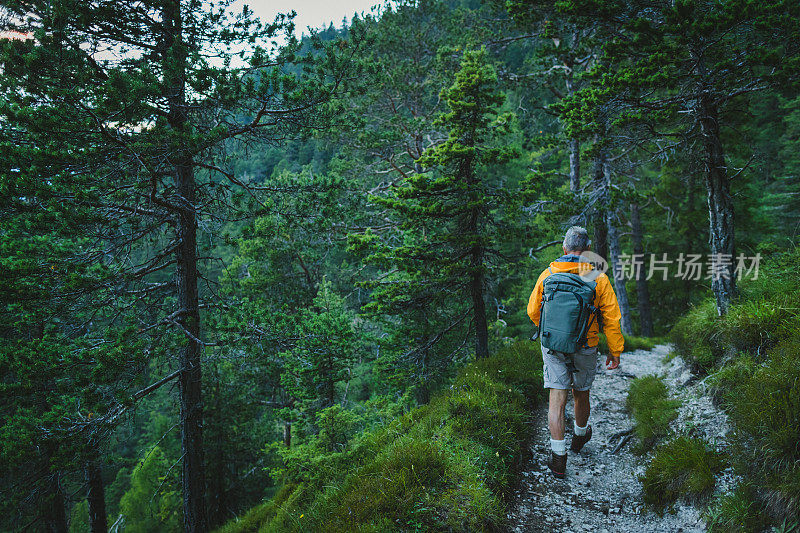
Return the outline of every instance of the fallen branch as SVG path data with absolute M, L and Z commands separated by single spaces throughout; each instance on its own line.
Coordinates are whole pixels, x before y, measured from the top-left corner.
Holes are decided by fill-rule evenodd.
M 611 454 L 615 454 L 618 452 L 633 438 L 633 434 L 627 434 L 614 449 Z

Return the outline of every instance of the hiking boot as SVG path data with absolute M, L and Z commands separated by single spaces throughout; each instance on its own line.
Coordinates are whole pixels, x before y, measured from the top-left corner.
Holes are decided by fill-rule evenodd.
M 555 477 L 560 478 L 564 478 L 566 469 L 567 458 L 567 454 L 561 455 L 551 452 L 551 458 L 548 466 L 551 471 Z
M 592 428 L 590 424 L 587 429 L 586 434 L 582 436 L 574 435 L 571 442 L 570 450 L 574 452 L 579 452 L 587 442 L 591 439 L 592 433 Z

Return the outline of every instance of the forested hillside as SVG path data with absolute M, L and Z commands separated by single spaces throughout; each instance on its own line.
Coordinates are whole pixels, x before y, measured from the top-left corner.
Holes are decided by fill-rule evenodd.
M 713 394 L 735 423 L 740 485 L 733 496 L 717 503 L 707 524 L 722 530 L 760 530 L 797 516 L 797 401 L 774 399 L 797 391 L 796 268 L 790 268 L 800 236 L 800 4 L 793 0 L 401 0 L 297 38 L 290 13 L 262 21 L 233 0 L 3 0 L 0 12 L 0 515 L 2 531 L 471 531 L 500 529 L 531 432 L 528 416 L 543 398 L 541 356 L 525 309 L 538 274 L 560 255 L 565 228 L 585 225 L 613 280 L 629 351 L 668 337 L 700 376 L 714 373 Z M 765 419 L 756 407 L 763 402 L 780 415 Z

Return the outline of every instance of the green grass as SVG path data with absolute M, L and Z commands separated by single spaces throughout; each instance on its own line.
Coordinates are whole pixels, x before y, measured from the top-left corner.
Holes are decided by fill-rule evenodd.
M 737 486 L 735 490 L 719 496 L 709 507 L 705 513 L 705 519 L 710 533 L 723 533 L 760 532 L 767 528 L 767 521 L 757 506 L 753 487 L 745 483 Z
M 665 343 L 666 339 L 658 337 L 641 337 L 624 335 L 624 340 L 625 339 L 623 352 L 629 352 L 637 350 L 650 350 L 659 344 Z M 600 332 L 599 337 L 598 349 L 600 353 L 609 353 L 606 335 Z
M 797 338 L 800 327 L 800 264 L 792 254 L 774 255 L 763 265 L 758 279 L 740 283 L 740 296 L 724 317 L 718 317 L 712 299 L 697 306 L 677 323 L 671 334 L 677 353 L 698 372 L 711 374 L 707 381 L 718 404 L 725 410 L 734 429 L 730 436 L 731 462 L 744 481 L 736 491 L 717 500 L 708 511 L 708 526 L 714 531 L 759 531 L 770 525 L 793 524 L 800 512 L 800 369 L 800 345 Z
M 626 401 L 626 407 L 635 421 L 634 432 L 638 440 L 633 452 L 641 454 L 646 452 L 660 439 L 668 435 L 670 422 L 677 418 L 677 407 L 681 404 L 676 400 L 670 400 L 668 392 L 668 388 L 661 377 L 650 375 L 635 379 L 631 383 Z
M 284 455 L 286 487 L 275 498 L 255 508 L 218 530 L 227 533 L 246 531 L 280 532 L 285 531 L 492 531 L 501 527 L 505 516 L 503 500 L 510 494 L 514 468 L 519 462 L 528 430 L 526 422 L 531 412 L 531 404 L 543 400 L 541 357 L 536 343 L 523 341 L 502 349 L 495 356 L 469 364 L 458 375 L 451 387 L 434 396 L 430 403 L 400 416 L 378 428 L 355 436 L 337 452 L 324 454 L 312 445 L 300 446 Z
M 680 499 L 697 500 L 710 494 L 715 484 L 715 476 L 724 466 L 721 455 L 712 449 L 704 440 L 681 435 L 658 447 L 642 479 L 645 503 L 653 506 L 658 509 L 663 509 Z
M 710 378 L 713 390 L 737 431 L 733 436 L 734 454 L 739 457 L 738 470 L 748 479 L 756 481 L 761 489 L 757 494 L 760 507 L 777 521 L 800 515 L 800 349 L 796 340 L 785 340 L 770 350 L 768 360 L 761 362 L 755 355 L 743 354 Z
M 231 522 L 217 529 L 215 533 L 230 533 L 248 531 L 257 531 L 261 525 L 272 520 L 286 502 L 288 498 L 297 492 L 298 485 L 288 483 L 283 485 L 273 497 L 267 501 L 251 509 L 236 521 Z

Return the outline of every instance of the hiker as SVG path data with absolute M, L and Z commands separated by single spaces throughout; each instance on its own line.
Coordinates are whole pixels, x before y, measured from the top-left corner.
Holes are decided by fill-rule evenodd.
M 574 225 L 567 230 L 563 242 L 564 255 L 556 260 L 539 276 L 528 303 L 527 314 L 538 327 L 538 336 L 542 347 L 544 387 L 550 389 L 549 398 L 548 427 L 551 435 L 551 458 L 548 465 L 555 477 L 564 478 L 566 471 L 567 455 L 565 443 L 565 407 L 567 402 L 568 390 L 572 390 L 574 402 L 574 432 L 569 450 L 578 453 L 591 438 L 593 429 L 588 423 L 590 412 L 589 392 L 599 364 L 597 357 L 598 334 L 601 326 L 606 336 L 609 349 L 605 367 L 610 370 L 618 368 L 624 342 L 620 326 L 621 314 L 615 294 L 607 275 L 596 270 L 582 254 L 588 251 L 591 243 L 585 228 Z

